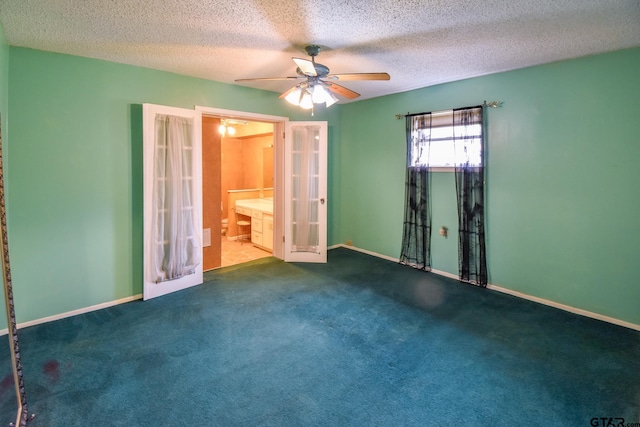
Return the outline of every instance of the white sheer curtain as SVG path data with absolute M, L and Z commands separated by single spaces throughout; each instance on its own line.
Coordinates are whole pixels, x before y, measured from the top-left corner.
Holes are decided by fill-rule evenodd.
M 319 126 L 307 126 L 294 128 L 293 141 L 293 155 L 292 159 L 293 173 L 293 207 L 293 241 L 292 248 L 298 252 L 316 252 L 319 242 L 318 213 L 319 157 Z
M 200 263 L 198 234 L 195 229 L 198 212 L 193 207 L 193 123 L 191 119 L 167 115 L 157 115 L 155 123 L 155 135 L 154 184 L 152 206 L 153 211 L 151 245 L 152 249 L 151 269 L 155 282 L 177 279 L 194 272 L 196 266 Z

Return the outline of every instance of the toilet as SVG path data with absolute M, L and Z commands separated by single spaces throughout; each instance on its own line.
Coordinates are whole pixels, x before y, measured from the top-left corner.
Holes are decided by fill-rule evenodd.
M 223 236 L 227 234 L 226 233 L 228 228 L 228 218 L 225 218 L 221 220 L 221 233 Z

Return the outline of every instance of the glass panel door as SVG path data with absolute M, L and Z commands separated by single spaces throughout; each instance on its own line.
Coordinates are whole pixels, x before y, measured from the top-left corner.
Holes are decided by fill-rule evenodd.
M 286 127 L 285 140 L 285 261 L 318 262 L 326 262 L 326 225 L 327 203 L 326 193 L 327 149 L 327 122 L 289 122 Z
M 144 202 L 144 277 L 143 296 L 145 300 L 203 283 L 202 244 L 202 185 L 201 112 L 192 110 L 149 104 L 143 104 Z

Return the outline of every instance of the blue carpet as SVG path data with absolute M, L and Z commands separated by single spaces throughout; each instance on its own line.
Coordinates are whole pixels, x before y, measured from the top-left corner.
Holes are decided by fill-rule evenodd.
M 346 249 L 334 249 L 326 265 L 288 264 L 272 258 L 206 273 L 204 285 L 146 302 L 138 301 L 22 330 L 20 335 L 30 411 L 37 415 L 31 426 L 429 426 L 456 425 L 489 426 L 589 426 L 593 417 L 622 417 L 627 422 L 640 422 L 640 332 L 593 320 L 495 292 L 481 289 Z

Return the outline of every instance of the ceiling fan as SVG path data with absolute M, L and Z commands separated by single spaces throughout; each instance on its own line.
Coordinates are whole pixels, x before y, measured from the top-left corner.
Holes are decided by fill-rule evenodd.
M 311 60 L 299 58 L 291 58 L 297 66 L 296 72 L 299 76 L 291 77 L 278 77 L 256 78 L 236 79 L 235 82 L 285 80 L 299 80 L 300 82 L 279 96 L 287 101 L 304 109 L 312 109 L 315 104 L 325 104 L 327 108 L 340 100 L 334 95 L 336 94 L 348 99 L 356 99 L 360 94 L 334 82 L 337 81 L 372 80 L 390 80 L 389 73 L 359 73 L 331 74 L 327 66 L 315 62 L 315 58 L 320 52 L 320 46 L 314 45 L 305 46 L 306 53 L 311 56 Z

